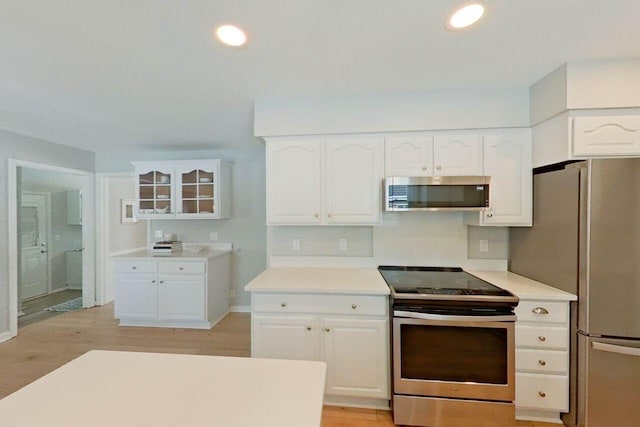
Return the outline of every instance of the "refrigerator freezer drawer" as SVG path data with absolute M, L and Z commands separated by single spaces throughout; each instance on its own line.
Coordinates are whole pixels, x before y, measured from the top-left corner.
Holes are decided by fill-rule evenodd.
M 568 350 L 569 346 L 569 335 L 567 327 L 554 327 L 538 326 L 520 325 L 516 324 L 516 336 L 515 343 L 516 347 L 521 348 L 551 349 L 562 350 Z
M 569 383 L 568 376 L 564 375 L 550 375 L 524 374 L 516 373 L 516 406 L 520 408 L 544 410 L 551 410 L 563 412 L 568 410 L 568 387 Z
M 586 383 L 584 415 L 585 427 L 613 426 L 620 427 L 636 427 L 640 418 L 639 396 L 640 390 L 640 341 L 634 340 L 603 339 L 580 336 L 580 347 L 587 350 L 585 372 L 581 372 L 586 378 Z

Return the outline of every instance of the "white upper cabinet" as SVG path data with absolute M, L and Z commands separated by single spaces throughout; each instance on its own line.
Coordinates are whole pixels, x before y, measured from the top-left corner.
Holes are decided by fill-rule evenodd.
M 484 174 L 490 177 L 490 208 L 480 213 L 465 213 L 468 224 L 476 225 L 505 226 L 530 226 L 532 222 L 532 156 L 531 133 L 530 129 L 521 129 L 510 131 L 504 131 L 494 134 L 488 134 L 484 136 Z
M 473 134 L 448 135 L 434 135 L 433 152 L 434 176 L 479 176 L 483 175 L 483 151 L 482 139 L 480 135 Z
M 370 137 L 301 138 L 268 138 L 266 147 L 267 175 L 267 223 L 275 225 L 322 224 L 332 224 L 336 225 L 353 224 L 363 225 L 380 223 L 381 185 L 383 173 L 383 138 Z
M 595 117 L 573 117 L 572 136 L 572 145 L 573 155 L 586 157 L 597 156 L 635 156 L 640 155 L 640 116 L 599 116 Z
M 230 164 L 218 159 L 205 160 L 174 161 L 158 162 L 133 162 L 136 179 L 135 185 L 137 210 L 136 217 L 140 219 L 221 219 L 230 217 Z
M 329 224 L 374 224 L 380 222 L 382 180 L 383 174 L 383 140 L 379 138 L 357 137 L 347 138 L 330 139 L 326 141 L 325 150 L 325 222 Z
M 433 137 L 430 135 L 422 135 L 420 136 L 395 136 L 385 138 L 385 176 L 433 176 Z

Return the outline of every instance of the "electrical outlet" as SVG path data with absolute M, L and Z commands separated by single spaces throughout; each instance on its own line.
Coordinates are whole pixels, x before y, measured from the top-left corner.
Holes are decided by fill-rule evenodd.
M 292 249 L 295 251 L 300 251 L 301 249 L 301 242 L 299 238 L 296 238 L 292 240 Z
M 236 294 L 235 290 L 233 289 L 231 289 L 229 293 L 230 298 L 235 298 Z
M 210 232 L 210 240 L 213 241 L 217 241 L 218 239 L 218 233 L 216 232 Z
M 154 230 L 154 234 L 155 238 L 163 238 L 163 231 L 161 230 Z
M 345 238 L 340 238 L 339 241 L 339 249 L 342 251 L 346 251 L 347 249 L 347 239 Z
M 482 252 L 488 252 L 489 250 L 489 241 L 487 240 L 479 240 L 479 251 Z

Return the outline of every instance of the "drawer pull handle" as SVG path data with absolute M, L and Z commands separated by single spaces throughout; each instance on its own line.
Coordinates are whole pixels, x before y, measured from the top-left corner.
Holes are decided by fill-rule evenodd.
M 133 266 L 132 268 L 133 270 L 137 269 L 137 266 Z
M 152 280 L 151 283 L 156 283 L 156 280 Z
M 351 307 L 352 309 L 356 309 L 357 307 L 357 305 L 356 304 L 352 304 Z
M 179 270 L 182 270 L 180 271 L 184 270 L 184 267 L 179 267 Z
M 539 341 L 544 342 L 546 341 L 546 337 L 542 336 L 540 336 L 538 337 Z
M 287 304 L 284 302 L 282 302 L 281 305 L 282 308 L 286 307 Z
M 546 361 L 542 360 L 540 360 L 538 361 L 539 365 L 544 366 L 546 365 Z
M 542 391 L 539 391 L 538 394 L 540 397 L 544 398 L 546 397 L 546 393 Z
M 326 327 L 325 330 L 326 332 L 330 332 L 331 329 L 328 327 Z
M 307 331 L 311 331 L 312 329 L 312 327 L 311 326 L 307 326 L 306 329 Z
M 166 283 L 162 280 L 161 279 L 159 283 L 161 284 Z
M 537 307 L 531 310 L 535 314 L 539 314 L 544 315 L 549 314 L 549 311 L 546 309 L 542 307 Z

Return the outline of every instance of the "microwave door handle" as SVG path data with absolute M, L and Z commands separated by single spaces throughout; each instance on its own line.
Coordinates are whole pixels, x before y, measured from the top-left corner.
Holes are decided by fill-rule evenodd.
M 422 313 L 407 311 L 394 311 L 394 317 L 399 317 L 416 319 L 441 321 L 458 322 L 468 322 L 472 321 L 477 322 L 486 322 L 509 321 L 516 321 L 516 315 L 481 316 L 472 316 L 450 315 L 445 315 L 426 313 Z

